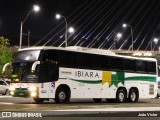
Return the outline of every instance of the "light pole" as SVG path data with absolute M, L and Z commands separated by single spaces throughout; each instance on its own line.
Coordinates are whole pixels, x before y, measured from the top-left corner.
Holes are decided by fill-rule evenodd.
M 134 48 L 133 49 L 134 44 L 133 37 L 133 30 L 131 26 L 132 25 L 124 24 L 121 26 L 125 28 L 128 26 L 131 28 L 131 32 L 132 44 L 132 52 Z
M 56 19 L 60 19 L 61 17 L 64 18 L 65 23 L 66 25 L 65 38 L 65 47 L 69 46 L 68 45 L 67 43 L 68 35 L 67 37 L 67 32 L 72 33 L 74 32 L 74 28 L 72 27 L 71 27 L 68 29 L 67 21 L 65 17 L 59 14 L 56 14 Z
M 30 15 L 32 11 L 38 12 L 40 9 L 41 8 L 37 5 L 35 5 L 34 4 L 33 9 L 31 9 L 23 21 L 21 21 L 20 32 L 20 46 L 19 46 L 21 50 L 22 42 L 22 37 L 23 25 L 27 19 L 29 15 Z
M 65 47 L 67 47 L 67 28 L 68 30 L 67 25 L 67 21 L 65 17 L 59 14 L 56 14 L 56 19 L 60 19 L 61 17 L 64 18 L 65 23 L 66 25 L 65 38 Z
M 122 36 L 122 34 L 121 33 L 117 33 L 115 38 L 114 39 L 114 48 L 116 51 L 116 41 L 119 40 Z

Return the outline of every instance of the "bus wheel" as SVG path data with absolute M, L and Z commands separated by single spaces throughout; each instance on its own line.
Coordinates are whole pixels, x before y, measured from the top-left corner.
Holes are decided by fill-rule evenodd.
M 138 101 L 138 94 L 136 90 L 132 89 L 131 89 L 129 93 L 129 98 L 128 96 L 129 102 L 134 102 Z
M 55 100 L 56 103 L 64 103 L 69 102 L 69 97 L 67 93 L 67 90 L 63 89 L 58 89 L 56 93 Z
M 117 102 L 121 103 L 125 102 L 127 97 L 126 98 L 126 93 L 123 89 L 119 89 L 117 92 L 116 99 Z
M 33 99 L 36 103 L 40 104 L 44 102 L 44 99 L 40 98 L 33 98 Z
M 100 98 L 93 98 L 93 101 L 97 103 L 99 103 L 103 100 Z

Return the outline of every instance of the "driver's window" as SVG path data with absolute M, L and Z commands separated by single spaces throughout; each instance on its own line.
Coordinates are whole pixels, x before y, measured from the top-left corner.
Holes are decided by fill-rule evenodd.
M 5 85 L 7 84 L 3 81 L 0 81 L 0 85 Z

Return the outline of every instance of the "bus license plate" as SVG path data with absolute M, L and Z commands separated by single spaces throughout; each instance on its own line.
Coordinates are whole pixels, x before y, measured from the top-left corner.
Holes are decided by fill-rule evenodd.
M 23 96 L 25 94 L 23 93 L 19 93 L 20 96 Z

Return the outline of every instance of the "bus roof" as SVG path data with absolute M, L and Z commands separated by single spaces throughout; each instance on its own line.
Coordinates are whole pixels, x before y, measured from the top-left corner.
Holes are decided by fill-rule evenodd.
M 66 48 L 62 47 L 58 47 L 44 46 L 40 46 L 36 47 L 31 47 L 17 50 L 19 51 L 32 50 L 47 50 L 52 49 L 59 50 L 70 51 L 77 52 L 88 53 L 93 54 L 106 55 L 110 56 L 121 57 L 131 59 L 147 60 L 152 61 L 156 61 L 156 59 L 154 58 L 142 58 L 130 56 L 127 56 L 115 54 L 115 53 L 109 50 L 100 49 L 90 48 L 75 46 L 70 46 Z

